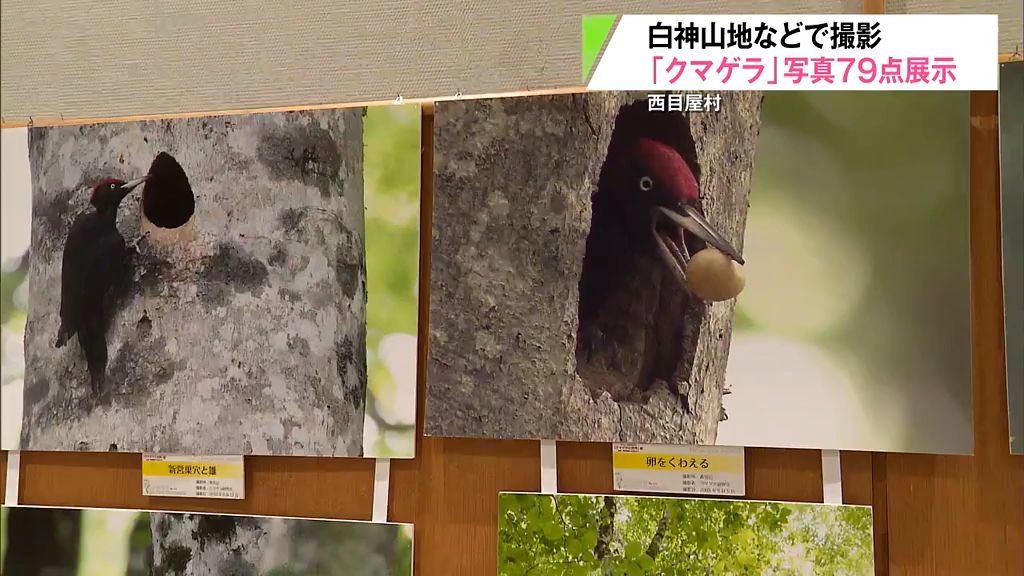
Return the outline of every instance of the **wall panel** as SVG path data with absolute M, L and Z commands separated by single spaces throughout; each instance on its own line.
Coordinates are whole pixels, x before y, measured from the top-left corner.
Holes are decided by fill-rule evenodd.
M 877 573 L 917 575 L 1019 574 L 1024 568 L 1024 457 L 1009 455 L 1003 372 L 1001 293 L 999 269 L 996 93 L 975 93 L 972 100 L 972 257 L 976 456 L 968 457 L 842 452 L 844 503 L 874 505 Z M 25 504 L 146 508 L 359 519 L 370 519 L 374 464 L 369 460 L 272 457 L 247 457 L 246 499 L 239 502 L 142 497 L 138 455 L 111 453 L 22 453 L 20 501 Z M 419 438 L 417 459 L 392 462 L 389 520 L 416 523 L 416 573 L 426 576 L 456 574 L 493 574 L 496 568 L 497 492 L 540 490 L 539 442 L 433 438 Z M 819 450 L 746 449 L 748 497 L 813 502 L 823 501 Z M 610 493 L 612 485 L 610 445 L 588 443 L 558 443 L 558 483 L 561 492 Z M 432 159 L 423 153 L 423 213 L 430 215 Z M 429 221 L 423 221 L 421 269 L 429 269 Z M 424 119 L 424 152 L 432 149 L 432 108 L 427 106 Z M 425 338 L 421 338 L 420 366 L 425 358 Z M 422 380 L 419 423 L 422 427 Z
M 512 3 L 483 0 L 424 0 L 416 2 L 378 0 L 266 2 L 259 0 L 224 2 L 162 2 L 158 0 L 113 0 L 101 3 L 88 0 L 5 0 L 0 21 L 1 115 L 5 123 L 47 119 L 97 118 L 389 100 L 399 95 L 416 98 L 558 88 L 580 84 L 580 16 L 584 14 L 679 13 L 680 3 L 661 0 L 567 0 L 554 5 L 548 0 L 522 0 Z M 861 10 L 861 0 L 692 0 L 684 5 L 687 13 L 855 13 Z
M 1022 3 L 1017 0 L 886 0 L 886 12 L 894 14 L 999 14 L 999 50 L 1003 53 L 1020 53 L 1022 42 L 1022 27 L 1024 23 Z
M 885 454 L 887 501 L 890 535 L 888 542 L 892 574 L 1021 574 L 1024 567 L 1024 457 L 1009 455 L 1006 403 L 1001 274 L 997 92 L 972 93 L 971 120 L 971 191 L 972 318 L 975 452 L 974 457 Z
M 83 9 L 80 2 L 59 10 L 44 2 L 5 2 L 3 10 L 3 121 L 22 122 L 30 115 L 73 118 L 307 104 L 387 98 L 402 90 L 409 96 L 567 86 L 575 83 L 577 43 L 577 13 L 655 11 L 671 2 L 574 2 L 552 17 L 548 1 L 521 2 L 512 27 L 502 5 L 491 24 L 499 33 L 489 35 L 472 8 L 435 0 L 397 11 L 378 1 L 373 9 L 348 6 L 327 12 L 312 2 L 279 18 L 268 12 L 255 21 L 251 8 L 229 25 L 210 24 L 231 14 L 206 12 L 200 20 L 186 21 L 180 7 L 156 12 L 154 3 L 108 2 L 102 14 Z M 974 93 L 972 100 L 972 281 L 975 457 L 842 453 L 844 502 L 874 505 L 876 573 L 899 575 L 1018 575 L 1024 572 L 1024 457 L 1008 455 L 1000 275 L 997 107 L 995 93 Z M 246 499 L 240 502 L 142 497 L 138 455 L 110 453 L 22 453 L 20 501 L 25 504 L 126 507 L 368 519 L 372 509 L 373 462 L 363 460 L 257 457 L 246 459 Z M 424 576 L 495 574 L 498 491 L 534 491 L 540 489 L 539 442 L 427 438 L 419 437 L 416 459 L 392 462 L 389 520 L 416 523 L 416 574 Z M 747 449 L 748 497 L 812 502 L 822 500 L 820 451 Z M 608 444 L 559 443 L 558 480 L 561 492 L 611 492 L 611 458 Z M 421 271 L 429 271 L 431 193 L 432 107 L 426 106 L 423 129 L 423 207 Z M 391 22 L 391 30 L 427 31 L 424 39 L 401 45 L 407 56 L 401 62 L 379 48 L 360 55 L 353 52 L 368 34 L 376 38 L 383 28 L 364 22 Z M 857 11 L 861 3 L 817 1 L 791 3 L 769 1 L 729 3 L 734 12 Z M 131 30 L 122 44 L 103 46 L 105 36 L 81 34 L 79 30 L 112 20 Z M 78 57 L 69 60 L 30 38 L 41 30 L 53 30 Z M 221 54 L 219 69 L 192 70 L 200 52 Z M 167 47 L 154 37 L 185 28 L 192 40 Z M 426 307 L 421 304 L 420 374 L 426 353 Z M 153 58 L 170 59 L 159 78 L 142 64 Z M 692 12 L 721 12 L 724 1 L 707 0 Z M 325 42 L 310 20 L 333 27 L 335 39 Z M 887 8 L 882 0 L 866 0 L 864 11 L 878 13 Z M 889 12 L 909 11 L 914 3 L 889 1 Z M 561 48 L 556 37 L 572 45 L 570 57 L 555 55 Z M 0 458 L 0 486 L 6 486 L 6 452 Z M 134 82 L 132 90 L 107 91 L 121 82 Z M 423 384 L 421 380 L 418 427 L 422 428 Z M 284 59 L 283 45 L 304 60 Z M 501 59 L 502 74 L 485 72 Z M 421 296 L 426 294 L 427 273 L 421 272 Z M 477 45 L 470 62 L 464 44 Z M 366 73 L 340 74 L 339 66 Z M 458 78 L 479 79 L 463 86 Z M 42 7 L 29 17 L 29 6 Z

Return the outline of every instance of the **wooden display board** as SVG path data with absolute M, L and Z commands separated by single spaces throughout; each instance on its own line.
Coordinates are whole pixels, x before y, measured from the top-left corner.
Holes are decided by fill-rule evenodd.
M 876 572 L 881 575 L 1018 575 L 1024 573 L 1024 458 L 1009 454 L 1006 398 L 1001 275 L 998 102 L 996 91 L 971 94 L 971 246 L 974 456 L 952 456 L 842 452 L 843 503 L 873 505 Z M 432 199 L 433 106 L 426 105 L 423 114 L 420 339 L 416 459 L 392 461 L 387 520 L 415 524 L 415 573 L 420 576 L 483 575 L 496 574 L 499 491 L 540 491 L 540 442 L 422 437 L 427 328 Z M 21 452 L 19 503 L 27 505 L 136 508 L 369 520 L 372 515 L 375 462 L 370 459 L 253 456 L 246 458 L 246 499 L 237 501 L 143 497 L 139 454 L 120 453 Z M 823 502 L 821 452 L 817 450 L 745 449 L 747 499 Z M 599 494 L 612 492 L 612 458 L 609 444 L 560 442 L 557 446 L 558 491 Z M 864 13 L 885 13 L 885 0 L 864 0 Z M 0 455 L 0 492 L 6 493 L 7 452 Z M 1008 53 L 1001 60 L 1020 59 Z
M 971 232 L 975 456 L 949 456 L 842 452 L 843 502 L 874 507 L 876 572 L 880 574 L 961 574 L 1014 575 L 1024 573 L 1024 457 L 1009 455 L 1002 322 L 997 92 L 978 92 L 971 96 Z M 142 508 L 369 520 L 373 509 L 374 460 L 255 456 L 246 458 L 246 500 L 236 501 L 142 497 L 139 454 L 101 453 L 22 452 L 19 503 L 37 505 Z M 496 574 L 498 491 L 540 491 L 540 442 L 434 438 L 418 436 L 416 459 L 391 461 L 388 521 L 415 523 L 415 571 L 423 576 Z M 823 502 L 821 454 L 818 450 L 746 449 L 747 498 L 810 502 Z M 607 443 L 557 443 L 559 492 L 612 493 L 611 449 Z M 421 270 L 429 271 L 432 185 L 433 107 L 424 106 L 422 173 L 423 206 Z M 422 430 L 427 319 L 422 304 L 418 428 Z M 429 275 L 421 272 L 421 299 L 427 295 Z M 0 470 L 6 473 L 6 452 Z

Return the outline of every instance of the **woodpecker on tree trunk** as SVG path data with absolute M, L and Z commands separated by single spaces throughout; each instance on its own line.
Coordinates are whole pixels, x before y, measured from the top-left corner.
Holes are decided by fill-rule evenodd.
M 72 223 L 63 252 L 61 284 L 60 325 L 55 344 L 60 349 L 76 334 L 86 359 L 93 393 L 98 392 L 103 382 L 107 361 L 105 299 L 111 288 L 126 273 L 130 251 L 117 227 L 117 211 L 123 199 L 135 188 L 147 180 L 148 176 L 127 182 L 115 179 L 104 180 L 93 187 L 90 199 L 91 209 L 78 215 Z
M 592 222 L 581 274 L 577 358 L 578 373 L 594 392 L 606 391 L 616 400 L 636 400 L 657 380 L 668 381 L 675 374 L 688 332 L 699 329 L 699 324 L 684 316 L 686 310 L 703 309 L 704 302 L 732 298 L 743 288 L 738 266 L 744 263 L 742 256 L 705 218 L 700 202 L 695 150 L 689 150 L 690 162 L 667 139 L 664 126 L 649 129 L 651 120 L 634 116 L 626 120 L 621 112 L 592 202 Z

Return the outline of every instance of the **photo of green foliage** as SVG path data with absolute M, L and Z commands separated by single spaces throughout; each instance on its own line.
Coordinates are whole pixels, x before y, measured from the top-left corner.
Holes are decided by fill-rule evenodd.
M 506 493 L 500 495 L 499 544 L 499 576 L 561 575 L 566 576 L 636 576 L 645 575 L 684 576 L 765 575 L 788 576 L 805 575 L 835 575 L 856 576 L 873 574 L 872 508 L 865 506 L 840 506 L 819 504 L 623 496 L 553 495 Z
M 1 508 L 0 523 L 0 575 L 124 576 L 232 574 L 236 575 L 297 576 L 304 573 L 325 576 L 408 576 L 412 574 L 412 526 L 405 524 L 271 517 L 155 512 L 120 509 L 85 509 L 17 506 Z

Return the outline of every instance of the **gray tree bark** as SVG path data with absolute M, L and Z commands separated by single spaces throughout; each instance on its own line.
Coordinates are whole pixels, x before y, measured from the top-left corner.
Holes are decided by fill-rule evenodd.
M 195 514 L 151 513 L 150 519 L 153 538 L 154 575 L 218 576 L 229 575 L 236 576 L 317 574 L 323 576 L 412 576 L 397 574 L 396 569 L 401 527 L 397 525 L 296 519 L 224 516 Z
M 152 121 L 35 129 L 28 132 L 33 193 L 31 292 L 26 334 L 25 405 L 21 448 L 33 450 L 107 450 L 159 452 L 360 456 L 366 388 L 362 109 L 349 109 Z M 60 350 L 53 346 L 59 323 L 62 248 L 73 217 L 87 209 L 88 193 L 80 190 L 107 176 L 128 180 L 146 174 L 153 159 L 163 150 L 176 158 L 187 174 L 196 197 L 195 215 L 180 229 L 156 228 L 141 215 L 138 191 L 122 202 L 117 225 L 129 245 L 148 232 L 139 245 L 127 290 L 111 314 L 105 392 L 92 395 L 82 352 L 76 339 Z
M 590 203 L 620 107 L 647 96 L 627 93 L 588 93 L 582 94 L 437 103 L 435 110 L 435 163 L 429 364 L 426 431 L 429 435 L 698 444 L 715 443 L 734 312 L 734 301 L 709 305 L 686 347 L 694 350 L 692 363 L 677 370 L 672 382 L 654 388 L 642 402 L 617 402 L 607 393 L 594 397 L 577 374 L 575 358 L 579 283 L 591 214 Z M 760 126 L 760 92 L 723 93 L 720 111 L 690 114 L 689 123 L 701 170 L 702 205 L 710 222 L 741 251 L 755 150 Z

